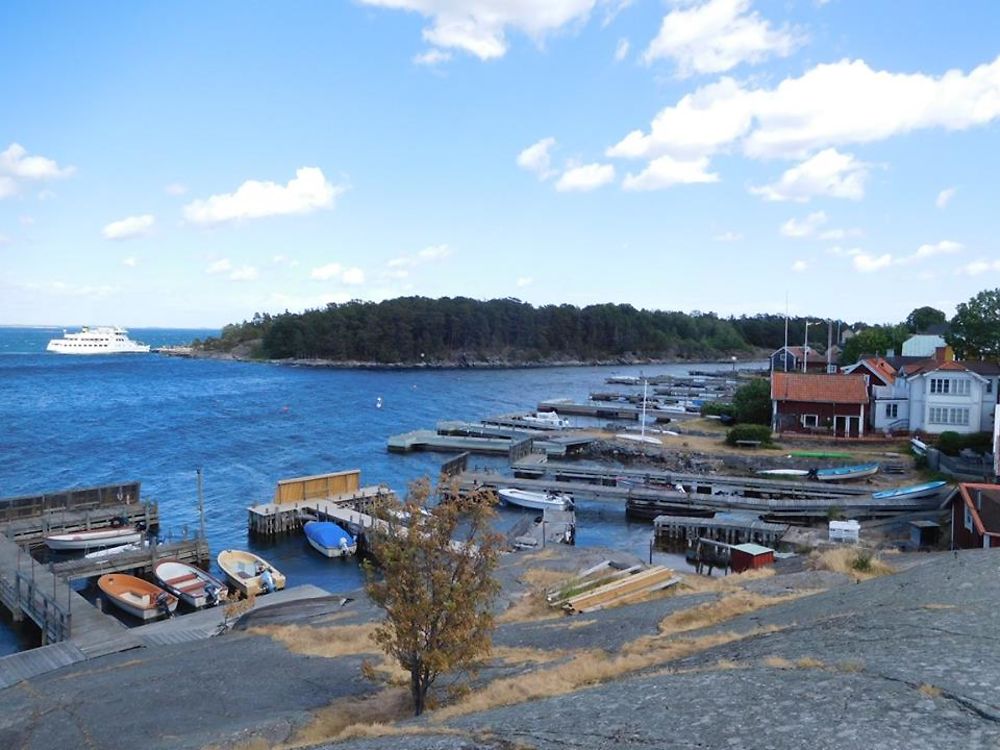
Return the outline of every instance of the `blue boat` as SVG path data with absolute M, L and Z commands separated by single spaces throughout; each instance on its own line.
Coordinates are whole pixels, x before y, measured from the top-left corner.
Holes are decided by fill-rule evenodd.
M 815 470 L 810 476 L 819 481 L 848 481 L 867 477 L 876 474 L 879 470 L 879 463 L 870 463 L 859 465 Z
M 947 481 L 938 480 L 921 484 L 891 489 L 873 493 L 872 497 L 877 500 L 890 499 L 897 499 L 901 498 L 910 499 L 922 498 L 936 494 L 941 488 L 947 485 Z
M 305 534 L 310 545 L 322 554 L 329 558 L 343 557 L 355 554 L 357 550 L 357 539 L 337 524 L 332 522 L 322 521 L 308 521 L 304 527 Z

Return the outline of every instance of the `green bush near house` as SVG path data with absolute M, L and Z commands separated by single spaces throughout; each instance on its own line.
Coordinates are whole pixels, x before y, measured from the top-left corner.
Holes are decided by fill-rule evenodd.
M 733 404 L 726 402 L 706 401 L 701 405 L 700 414 L 703 416 L 711 416 L 734 415 L 735 409 Z
M 939 434 L 934 446 L 943 453 L 950 456 L 957 456 L 964 449 L 969 449 L 979 453 L 992 451 L 992 433 L 984 432 L 968 434 L 962 434 L 952 431 L 946 431 Z
M 771 431 L 769 426 L 749 424 L 740 424 L 727 431 L 726 443 L 733 446 L 737 445 L 739 441 L 756 441 L 763 445 L 771 445 Z
M 770 381 L 765 378 L 758 378 L 738 388 L 734 394 L 733 403 L 737 422 L 764 425 L 770 425 L 771 415 Z

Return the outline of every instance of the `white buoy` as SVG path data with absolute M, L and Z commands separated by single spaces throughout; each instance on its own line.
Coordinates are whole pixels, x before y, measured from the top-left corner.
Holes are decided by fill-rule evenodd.
M 378 396 L 376 400 L 376 407 L 377 409 L 381 409 L 383 405 L 383 402 L 382 397 Z

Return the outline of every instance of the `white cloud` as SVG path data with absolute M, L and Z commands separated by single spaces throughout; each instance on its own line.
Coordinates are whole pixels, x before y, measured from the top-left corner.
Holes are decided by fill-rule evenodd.
M 211 274 L 219 274 L 232 270 L 232 265 L 229 259 L 224 258 L 211 263 L 206 269 L 206 273 Z
M 1000 57 L 967 73 L 955 69 L 939 76 L 874 70 L 861 60 L 847 60 L 815 66 L 799 76 L 787 78 L 769 88 L 725 78 L 691 92 L 655 115 L 648 131 L 634 130 L 605 151 L 611 157 L 652 160 L 664 155 L 679 159 L 706 158 L 721 152 L 739 152 L 752 159 L 772 158 L 803 159 L 842 145 L 869 143 L 923 129 L 938 128 L 955 131 L 986 124 L 1000 118 Z M 856 172 L 845 183 L 834 186 L 842 193 L 853 196 L 863 192 L 862 175 Z
M 139 237 L 149 234 L 155 222 L 155 217 L 149 213 L 130 217 L 109 223 L 102 230 L 103 238 L 111 240 L 122 240 Z
M 689 160 L 677 160 L 667 154 L 653 160 L 638 174 L 628 173 L 623 181 L 623 189 L 633 191 L 657 190 L 679 184 L 713 183 L 719 180 L 718 175 L 707 171 L 710 160 L 706 157 Z
M 743 236 L 741 233 L 730 230 L 728 230 L 714 236 L 713 239 L 718 242 L 736 242 L 742 240 Z
M 255 267 L 249 266 L 242 266 L 232 270 L 228 278 L 234 281 L 251 281 L 257 279 L 259 275 L 258 271 Z
M 449 61 L 453 58 L 451 53 L 437 48 L 433 48 L 422 53 L 415 55 L 412 60 L 414 64 L 432 67 Z
M 853 265 L 856 270 L 863 273 L 868 273 L 877 271 L 886 268 L 892 264 L 893 260 L 891 254 L 884 254 L 876 257 L 862 252 L 855 252 L 852 259 Z
M 548 137 L 540 140 L 521 151 L 516 158 L 516 162 L 519 167 L 537 175 L 540 180 L 545 180 L 554 175 L 555 171 L 551 169 L 551 159 L 550 150 L 556 145 L 556 138 Z
M 6 176 L 0 175 L 0 199 L 11 196 L 17 193 L 18 189 L 17 183 L 11 178 Z
M 520 288 L 528 287 L 534 283 L 533 277 L 518 277 L 515 282 L 517 287 Z
M 382 272 L 382 276 L 389 279 L 398 280 L 406 278 L 410 275 L 410 269 L 425 264 L 442 260 L 452 255 L 452 248 L 444 243 L 425 247 L 415 253 L 405 255 L 390 259 L 386 263 L 387 270 Z
M 630 50 L 630 41 L 626 38 L 620 38 L 617 43 L 614 55 L 614 60 L 617 62 L 621 62 L 627 57 Z
M 415 12 L 431 20 L 421 34 L 426 42 L 438 48 L 463 50 L 483 60 L 498 58 L 505 54 L 508 46 L 506 36 L 508 30 L 517 30 L 536 40 L 573 22 L 586 20 L 598 0 L 547 0 L 540 2 L 528 0 L 394 0 L 360 0 L 367 5 Z
M 860 229 L 856 228 L 845 229 L 841 228 L 835 228 L 824 231 L 818 234 L 818 239 L 826 241 L 835 240 L 839 240 L 848 238 L 861 236 L 863 233 Z
M 776 183 L 750 188 L 750 192 L 769 201 L 783 201 L 806 202 L 812 198 L 823 196 L 859 200 L 864 196 L 865 184 L 868 174 L 868 165 L 856 159 L 853 155 L 840 153 L 831 147 L 820 152 L 801 163 L 785 171 Z
M 11 143 L 7 149 L 0 153 L 0 174 L 4 174 L 10 177 L 26 180 L 43 180 L 64 178 L 73 174 L 75 170 L 74 166 L 61 167 L 53 160 L 45 157 L 34 155 L 29 155 L 24 147 L 17 143 Z
M 37 196 L 38 200 L 43 201 L 51 200 L 57 196 L 56 192 L 50 189 L 45 189 L 38 192 Z
M 184 217 L 195 223 L 208 225 L 226 222 L 280 215 L 305 214 L 321 209 L 332 208 L 336 197 L 345 192 L 346 186 L 333 184 L 328 181 L 319 167 L 302 167 L 296 171 L 296 176 L 284 186 L 270 181 L 247 180 L 233 193 L 214 195 L 204 200 L 196 200 L 184 207 Z
M 798 273 L 805 272 L 808 268 L 808 263 L 803 260 L 797 260 L 792 264 L 791 271 Z
M 953 254 L 961 251 L 963 246 L 957 242 L 949 240 L 943 240 L 933 244 L 924 244 L 919 247 L 913 257 L 915 259 L 921 259 L 943 254 Z
M 941 190 L 938 194 L 935 203 L 937 208 L 942 209 L 948 205 L 957 192 L 957 188 L 952 187 Z
M 345 267 L 338 263 L 333 262 L 313 269 L 310 274 L 311 279 L 322 281 L 335 281 L 347 285 L 360 285 L 365 283 L 365 275 L 362 269 L 355 267 Z
M 134 256 L 130 256 L 122 259 L 122 264 L 127 267 L 133 268 L 138 265 L 138 261 Z
M 727 71 L 743 63 L 758 63 L 771 56 L 787 57 L 802 41 L 794 31 L 787 26 L 774 28 L 756 12 L 750 12 L 751 0 L 709 0 L 693 7 L 672 9 L 664 18 L 658 34 L 643 53 L 643 60 L 648 63 L 658 59 L 671 58 L 676 62 L 679 75 L 718 73 Z
M 555 186 L 556 190 L 561 192 L 576 191 L 591 191 L 614 181 L 615 177 L 615 168 L 609 164 L 592 163 L 585 165 L 570 167 L 560 176 Z
M 1000 260 L 996 260 L 990 261 L 982 259 L 969 263 L 957 269 L 956 273 L 971 276 L 977 276 L 992 271 L 1000 271 Z
M 452 251 L 450 247 L 446 244 L 439 244 L 426 247 L 417 252 L 417 259 L 420 261 L 433 261 L 443 259 L 451 255 Z
M 806 238 L 814 235 L 820 227 L 826 223 L 828 218 L 825 212 L 821 211 L 817 211 L 809 214 L 805 218 L 801 219 L 791 218 L 782 225 L 779 231 L 784 236 L 792 238 Z
M 175 196 L 180 196 L 186 194 L 188 190 L 187 186 L 181 183 L 175 182 L 167 184 L 164 188 L 164 190 L 168 195 Z

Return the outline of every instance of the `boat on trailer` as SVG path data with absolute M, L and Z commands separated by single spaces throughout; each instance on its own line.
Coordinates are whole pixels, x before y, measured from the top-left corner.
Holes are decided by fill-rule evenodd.
M 499 498 L 507 504 L 535 510 L 543 510 L 547 509 L 566 510 L 573 508 L 573 497 L 567 493 L 562 493 L 526 490 L 513 488 L 498 488 L 497 493 Z
M 143 531 L 131 526 L 120 526 L 66 533 L 46 535 L 43 539 L 46 546 L 53 550 L 79 550 L 122 545 L 137 543 L 142 539 Z
M 867 463 L 869 464 L 822 469 L 818 469 L 811 473 L 813 478 L 819 481 L 851 481 L 872 476 L 878 472 L 880 467 L 879 463 Z
M 102 575 L 98 580 L 98 587 L 108 600 L 122 610 L 142 620 L 149 620 L 171 615 L 177 608 L 178 597 L 145 580 L 131 575 L 115 573 Z
M 269 575 L 274 590 L 279 590 L 285 587 L 286 580 L 284 575 L 262 558 L 248 551 L 231 549 L 221 551 L 217 557 L 218 564 L 237 591 L 245 595 L 259 595 L 268 592 L 265 573 Z
M 189 605 L 195 608 L 214 606 L 226 600 L 229 588 L 224 583 L 205 571 L 193 565 L 176 560 L 160 560 L 154 567 L 154 576 L 163 588 Z
M 948 483 L 942 479 L 921 484 L 902 487 L 872 493 L 872 498 L 876 500 L 901 499 L 917 499 L 932 496 L 940 491 Z
M 357 553 L 357 539 L 336 523 L 328 521 L 309 521 L 304 526 L 304 531 L 309 544 L 320 553 L 329 558 L 346 557 Z

